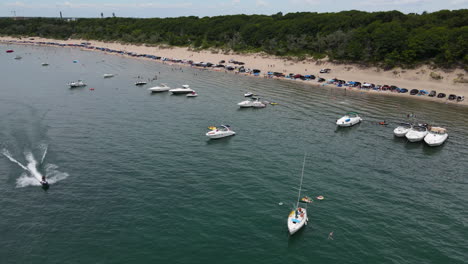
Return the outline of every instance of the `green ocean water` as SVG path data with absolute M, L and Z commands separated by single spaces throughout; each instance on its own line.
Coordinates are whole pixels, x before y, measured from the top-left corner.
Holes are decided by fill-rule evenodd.
M 206 71 L 67 48 L 0 45 L 0 116 L 0 235 L 0 263 L 306 263 L 466 263 L 468 259 L 467 237 L 468 167 L 468 108 L 408 99 L 348 92 L 290 82 Z M 409 143 L 393 136 L 393 129 L 409 113 L 415 113 L 416 120 L 447 127 L 450 137 L 442 147 L 432 148 L 422 143 Z M 309 207 L 309 224 L 294 236 L 287 236 L 286 219 L 296 198 L 304 152 L 308 152 L 302 192 L 312 197 L 324 195 L 325 201 L 314 201 Z M 162 82 L 172 87 L 188 84 L 200 94 L 196 99 L 164 94 L 151 94 L 145 89 Z M 248 90 L 261 95 L 262 99 L 279 103 L 264 109 L 239 109 L 236 105 Z M 238 133 L 234 137 L 211 141 L 206 139 L 207 126 L 228 124 Z M 352 128 L 337 129 L 334 121 L 350 110 L 360 112 L 365 122 Z M 40 188 L 31 172 L 20 165 L 46 175 L 52 183 L 47 192 Z M 158 75 L 158 80 L 141 88 L 133 84 L 140 77 L 147 79 Z M 83 79 L 89 86 L 70 90 L 65 83 Z M 103 73 L 116 73 L 115 78 L 103 79 Z M 391 124 L 387 127 L 376 125 L 384 119 Z M 13 54 L 4 53 L 9 48 L 16 50 Z M 14 60 L 14 55 L 22 55 L 22 60 Z M 334 233 L 333 240 L 327 239 L 330 232 Z

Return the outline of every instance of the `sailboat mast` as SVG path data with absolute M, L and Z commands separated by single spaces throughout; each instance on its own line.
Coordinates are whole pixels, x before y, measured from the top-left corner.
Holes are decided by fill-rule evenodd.
M 302 184 L 303 180 L 304 172 L 306 157 L 307 153 L 305 153 L 304 156 L 303 164 L 302 169 L 300 184 L 299 189 L 298 197 L 297 201 L 296 208 L 298 208 L 299 204 L 300 197 Z

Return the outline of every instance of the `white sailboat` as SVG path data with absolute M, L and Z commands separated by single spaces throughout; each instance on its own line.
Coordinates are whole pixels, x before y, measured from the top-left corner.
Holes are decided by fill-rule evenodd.
M 300 183 L 298 196 L 296 205 L 294 209 L 290 213 L 288 217 L 287 224 L 288 230 L 290 235 L 292 235 L 302 228 L 305 224 L 306 226 L 308 221 L 307 212 L 307 206 L 303 207 L 299 206 L 301 193 L 301 189 L 303 180 L 306 155 L 304 155 L 304 159 L 303 163 L 302 172 Z

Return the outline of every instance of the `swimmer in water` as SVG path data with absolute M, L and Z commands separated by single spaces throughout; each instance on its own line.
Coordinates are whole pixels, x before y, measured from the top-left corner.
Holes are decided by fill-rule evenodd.
M 329 233 L 328 240 L 334 240 L 333 237 L 334 232 L 333 231 Z

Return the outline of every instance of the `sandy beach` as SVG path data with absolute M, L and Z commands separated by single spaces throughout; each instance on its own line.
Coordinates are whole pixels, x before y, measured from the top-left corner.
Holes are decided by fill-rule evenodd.
M 412 96 L 407 93 L 403 94 L 379 91 L 370 91 L 352 88 L 355 90 L 381 94 L 399 96 L 445 103 L 451 103 L 468 106 L 468 99 L 461 102 L 447 100 L 449 94 L 468 97 L 468 83 L 455 82 L 456 79 L 468 79 L 468 73 L 462 69 L 447 71 L 440 69 L 432 69 L 428 66 L 424 66 L 414 69 L 401 69 L 397 68 L 387 71 L 373 67 L 362 67 L 350 64 L 337 64 L 322 60 L 318 61 L 310 59 L 300 61 L 282 58 L 264 54 L 246 54 L 224 53 L 220 51 L 195 51 L 188 48 L 174 47 L 153 47 L 142 45 L 130 45 L 112 42 L 113 43 L 90 40 L 71 39 L 67 40 L 57 40 L 34 37 L 34 41 L 27 38 L 0 37 L 0 42 L 7 43 L 11 41 L 26 40 L 34 42 L 54 42 L 64 44 L 79 44 L 83 42 L 89 42 L 92 46 L 143 54 L 147 54 L 174 59 L 189 60 L 196 62 L 210 62 L 215 64 L 222 60 L 228 61 L 232 60 L 244 62 L 246 68 L 261 70 L 261 76 L 270 71 L 290 74 L 313 75 L 327 79 L 337 78 L 342 80 L 372 83 L 378 85 L 394 85 L 401 88 L 412 89 L 423 89 L 429 91 L 435 90 L 439 93 L 444 93 L 448 96 L 444 98 L 434 98 L 426 96 Z M 313 85 L 323 85 L 314 80 L 308 81 L 294 80 Z M 323 74 L 319 73 L 322 68 L 331 68 L 331 73 Z M 441 76 L 437 79 L 433 79 L 435 75 Z M 284 78 L 280 79 L 289 80 Z

